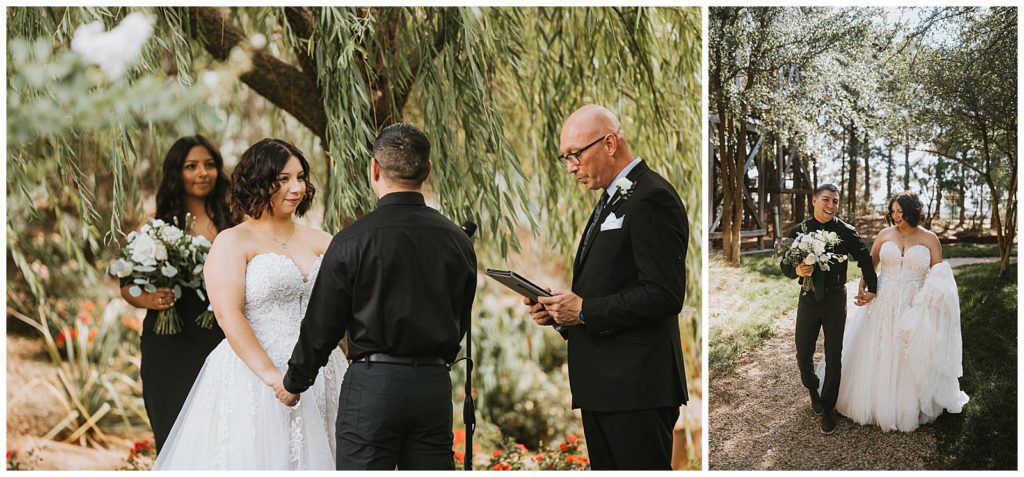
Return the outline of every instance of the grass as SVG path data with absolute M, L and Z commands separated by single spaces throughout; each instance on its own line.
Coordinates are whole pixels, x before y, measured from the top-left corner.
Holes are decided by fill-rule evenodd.
M 778 259 L 771 255 L 743 256 L 739 267 L 731 267 L 719 257 L 711 257 L 709 270 L 710 300 L 709 368 L 713 375 L 732 368 L 737 358 L 747 351 L 758 346 L 773 335 L 772 324 L 777 318 L 795 309 L 797 289 L 794 281 L 783 276 L 778 266 Z
M 935 424 L 939 433 L 939 448 L 944 460 L 941 466 L 951 469 L 1011 470 L 1017 468 L 1017 299 L 1016 262 L 1012 261 L 1010 279 L 1001 281 L 998 277 L 998 264 L 981 264 L 959 267 L 954 270 L 960 294 L 964 376 L 960 380 L 961 387 L 970 397 L 970 401 L 959 415 L 944 414 Z
M 999 257 L 998 244 L 954 243 L 952 244 L 942 244 L 943 258 L 993 257 Z M 1011 252 L 1011 256 L 1016 256 L 1017 252 L 1016 247 Z

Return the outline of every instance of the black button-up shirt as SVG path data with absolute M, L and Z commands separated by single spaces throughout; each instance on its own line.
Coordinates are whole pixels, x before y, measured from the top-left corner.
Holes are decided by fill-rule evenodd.
M 396 192 L 384 196 L 375 210 L 343 230 L 334 237 L 324 256 L 284 381 L 285 388 L 294 393 L 303 391 L 310 386 L 340 340 L 347 334 L 349 339 L 349 359 L 358 359 L 372 353 L 414 357 L 440 357 L 452 363 L 460 349 L 460 343 L 470 320 L 477 279 L 475 254 L 471 240 L 462 229 L 425 204 L 423 196 L 415 192 Z
M 865 281 L 867 291 L 875 293 L 877 289 L 877 277 L 870 254 L 854 227 L 836 218 L 824 223 L 819 222 L 816 218 L 812 217 L 804 222 L 793 227 L 788 237 L 794 238 L 800 233 L 808 233 L 823 229 L 837 234 L 840 240 L 832 252 L 841 255 L 846 255 L 857 262 Z M 831 263 L 829 271 L 824 271 L 815 266 L 812 276 L 816 286 L 823 283 L 828 288 L 845 284 L 847 280 L 847 261 Z M 780 262 L 781 269 L 788 278 L 799 278 L 795 271 L 795 266 Z

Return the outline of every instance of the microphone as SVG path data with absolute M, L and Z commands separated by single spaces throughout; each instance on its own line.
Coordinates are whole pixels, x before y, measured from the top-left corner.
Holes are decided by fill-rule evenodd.
M 461 226 L 461 229 L 466 233 L 468 237 L 472 238 L 477 230 L 477 226 L 474 222 L 466 220 Z

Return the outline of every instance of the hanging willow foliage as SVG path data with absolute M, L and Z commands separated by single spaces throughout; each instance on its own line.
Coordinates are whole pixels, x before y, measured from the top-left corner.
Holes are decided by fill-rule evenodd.
M 204 83 L 204 74 L 232 61 L 232 51 L 245 51 L 251 67 L 213 101 L 215 116 L 198 107 L 184 107 L 181 120 L 169 124 L 117 125 L 86 133 L 74 131 L 56 139 L 56 147 L 32 152 L 35 163 L 87 156 L 91 159 L 53 174 L 44 167 L 8 165 L 8 191 L 28 199 L 45 194 L 52 207 L 67 198 L 68 185 L 86 180 L 94 193 L 75 196 L 86 204 L 107 200 L 98 214 L 80 206 L 73 214 L 79 234 L 96 239 L 141 216 L 143 198 L 154 189 L 159 162 L 167 146 L 179 135 L 202 131 L 219 141 L 230 164 L 243 147 L 265 135 L 290 139 L 305 149 L 314 162 L 314 176 L 321 185 L 322 228 L 333 233 L 374 207 L 375 201 L 365 178 L 372 140 L 383 126 L 401 120 L 423 127 L 432 141 L 435 167 L 429 183 L 436 206 L 453 221 L 472 220 L 480 224 L 479 250 L 492 263 L 518 247 L 517 231 L 528 227 L 563 258 L 569 259 L 596 197 L 579 188 L 556 160 L 560 124 L 573 110 L 586 103 L 602 103 L 618 114 L 634 151 L 675 185 L 690 214 L 687 304 L 699 308 L 700 244 L 700 8 L 393 8 L 359 7 L 303 8 L 89 8 L 10 8 L 7 15 L 9 37 L 45 38 L 58 50 L 66 50 L 76 26 L 98 19 L 111 27 L 132 11 L 144 11 L 156 19 L 154 38 L 147 43 L 134 78 L 171 78 L 186 87 Z M 9 239 L 16 241 L 31 228 L 8 219 Z M 24 157 L 29 151 L 12 146 L 8 156 Z M 33 274 L 27 259 L 18 266 L 25 275 Z M 112 220 L 99 229 L 91 225 L 109 216 Z

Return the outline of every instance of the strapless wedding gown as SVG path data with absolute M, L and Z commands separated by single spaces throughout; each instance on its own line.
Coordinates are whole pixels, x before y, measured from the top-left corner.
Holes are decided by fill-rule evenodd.
M 884 431 L 913 431 L 920 425 L 934 421 L 944 410 L 958 414 L 969 397 L 960 390 L 957 378 L 962 375 L 962 350 L 959 307 L 956 285 L 949 264 L 944 262 L 929 268 L 931 251 L 924 245 L 913 245 L 903 252 L 895 242 L 887 241 L 881 245 L 879 252 L 880 266 L 877 297 L 866 305 L 854 308 L 848 319 L 843 341 L 842 362 L 843 373 L 835 410 L 859 424 L 877 425 Z M 817 374 L 824 375 L 824 362 Z
M 208 357 L 185 403 L 155 464 L 155 470 L 215 469 L 290 470 L 312 469 L 335 470 L 335 422 L 338 412 L 338 398 L 347 363 L 341 349 L 335 349 L 312 387 L 302 394 L 297 406 L 289 408 L 277 400 L 272 389 L 263 383 L 241 360 L 224 339 Z M 291 258 L 274 253 L 263 253 L 252 258 L 247 264 L 245 279 L 245 315 L 256 337 L 276 367 L 285 373 L 322 259 L 316 259 L 306 279 Z

